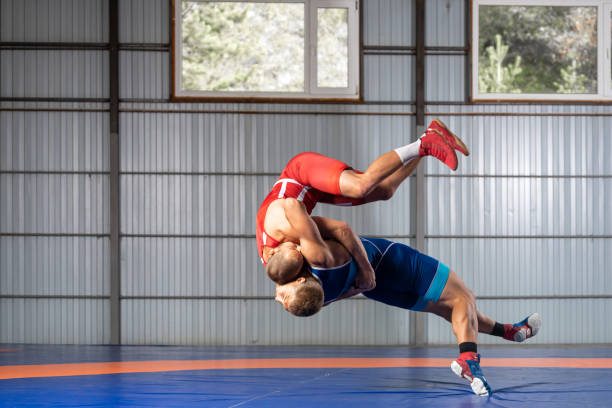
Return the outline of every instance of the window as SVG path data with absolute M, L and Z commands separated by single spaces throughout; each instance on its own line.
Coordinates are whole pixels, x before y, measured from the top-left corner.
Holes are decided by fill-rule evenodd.
M 472 28 L 473 37 L 472 66 L 472 95 L 475 100 L 612 100 L 611 81 L 610 45 L 612 41 L 610 25 L 612 0 L 531 0 L 474 0 Z
M 263 0 L 241 1 L 175 0 L 174 5 L 174 97 L 249 99 L 257 98 L 292 99 L 359 99 L 359 68 L 358 3 L 354 0 Z
M 604 34 L 607 38 L 607 42 L 605 48 L 604 77 L 606 78 L 605 85 L 605 95 L 612 98 L 612 4 L 606 4 L 604 14 Z

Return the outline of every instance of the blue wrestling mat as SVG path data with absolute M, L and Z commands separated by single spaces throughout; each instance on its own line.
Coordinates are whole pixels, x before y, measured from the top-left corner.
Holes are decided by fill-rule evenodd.
M 479 397 L 473 394 L 467 382 L 454 375 L 448 366 L 457 355 L 457 348 L 359 347 L 297 347 L 287 348 L 265 347 L 235 348 L 108 346 L 61 346 L 3 345 L 0 352 L 0 407 L 77 406 L 101 407 L 118 406 L 143 407 L 342 407 L 477 407 L 484 406 L 507 407 L 527 406 L 538 407 L 612 407 L 612 348 L 598 347 L 553 348 L 536 346 L 480 347 L 484 373 L 494 392 L 491 397 Z

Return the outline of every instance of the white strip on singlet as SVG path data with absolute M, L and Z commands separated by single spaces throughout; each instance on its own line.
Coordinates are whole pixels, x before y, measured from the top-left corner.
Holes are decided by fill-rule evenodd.
M 284 198 L 287 185 L 287 183 L 291 183 L 299 185 L 303 187 L 300 193 L 296 199 L 299 201 L 303 201 L 304 198 L 306 194 L 311 187 L 309 186 L 304 186 L 300 183 L 295 180 L 291 179 L 280 179 L 274 184 L 273 188 L 276 184 L 282 183 L 282 186 L 279 192 L 278 197 L 279 198 Z

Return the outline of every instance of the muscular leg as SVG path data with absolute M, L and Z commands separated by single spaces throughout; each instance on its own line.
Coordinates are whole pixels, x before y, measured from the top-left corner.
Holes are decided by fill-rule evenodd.
M 494 322 L 482 314 L 479 316 L 475 304 L 475 297 L 456 273 L 451 270 L 446 285 L 437 303 L 431 302 L 422 310 L 437 314 L 450 321 L 459 345 L 460 357 L 451 363 L 451 369 L 457 375 L 468 380 L 474 393 L 483 396 L 490 395 L 491 389 L 483 375 L 479 365 L 480 357 L 477 353 L 477 347 L 476 343 L 479 330 L 484 331 L 485 326 L 493 326 Z M 483 326 L 481 328 L 478 320 L 482 319 Z
M 341 195 L 348 198 L 363 199 L 370 194 L 382 183 L 405 165 L 409 164 L 412 160 L 429 155 L 434 156 L 453 170 L 457 169 L 457 157 L 454 149 L 457 149 L 467 156 L 469 151 L 463 142 L 440 121 L 436 119 L 432 122 L 423 136 L 412 143 L 395 149 L 382 155 L 372 162 L 365 172 L 361 173 L 353 171 L 343 171 L 340 177 L 339 184 Z M 400 180 L 395 187 L 408 176 L 396 175 Z
M 344 197 L 355 198 L 364 198 L 374 190 L 381 182 L 403 167 L 402 161 L 395 151 L 390 151 L 379 157 L 371 163 L 367 170 L 363 173 L 359 173 L 351 170 L 343 171 L 340 177 L 339 184 L 341 193 Z
M 411 171 L 406 170 L 405 166 L 410 164 L 413 160 L 430 155 L 436 157 L 455 171 L 457 167 L 457 157 L 455 151 L 440 132 L 428 130 L 421 138 L 410 144 L 386 153 L 380 156 L 370 164 L 366 171 L 362 173 L 350 170 L 341 172 L 339 183 L 339 188 L 342 196 L 355 199 L 364 199 L 388 178 L 392 176 L 399 170 L 400 174 L 394 175 L 401 183 Z M 397 188 L 398 182 L 392 178 L 389 182 Z
M 497 324 L 499 328 L 494 331 L 497 322 L 476 309 L 474 296 L 457 274 L 450 270 L 449 278 L 446 286 L 438 302 L 430 302 L 422 311 L 438 315 L 451 323 L 459 343 L 466 341 L 475 342 L 477 334 L 473 328 L 475 314 L 477 332 L 502 337 L 510 341 L 522 341 L 537 334 L 541 326 L 541 317 L 536 313 L 529 316 L 523 321 L 516 324 Z M 525 331 L 516 335 L 521 329 Z
M 439 316 L 452 323 L 452 311 L 451 307 L 446 305 L 442 305 L 438 303 L 430 302 L 429 304 L 423 311 L 435 314 Z M 495 321 L 481 312 L 476 310 L 477 319 L 478 323 L 478 333 L 490 334 L 494 327 Z
M 419 164 L 422 158 L 418 157 L 410 161 L 404 165 L 387 177 L 368 194 L 363 198 L 363 202 L 366 203 L 383 200 L 387 200 L 392 197 L 399 186 L 405 179 L 411 175 Z
M 491 394 L 491 389 L 482 373 L 480 366 L 480 356 L 477 352 L 477 347 L 476 343 L 478 332 L 499 336 L 508 340 L 521 341 L 536 334 L 541 326 L 541 318 L 536 312 L 515 325 L 498 323 L 480 312 L 476 308 L 474 295 L 456 273 L 451 270 L 445 287 L 438 301 L 429 303 L 423 310 L 438 315 L 451 322 L 453 331 L 457 338 L 460 353 L 459 358 L 451 362 L 451 369 L 457 375 L 469 381 L 473 391 L 478 395 L 485 396 Z
M 483 332 L 490 333 L 494 325 L 494 321 L 476 310 L 475 299 L 473 294 L 457 274 L 451 270 L 446 285 L 437 303 L 430 302 L 423 311 L 436 314 L 451 322 L 454 334 L 456 335 L 458 343 L 469 342 L 476 343 L 478 332 Z

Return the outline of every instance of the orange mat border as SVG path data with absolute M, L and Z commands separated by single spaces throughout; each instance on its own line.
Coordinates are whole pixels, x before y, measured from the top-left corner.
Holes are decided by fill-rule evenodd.
M 138 361 L 83 363 L 30 365 L 0 366 L 0 379 L 8 379 L 46 377 L 132 373 L 144 373 L 198 370 L 264 369 L 273 368 L 380 368 L 403 367 L 449 367 L 451 359 L 446 358 L 295 358 L 279 359 L 237 359 L 215 360 L 182 360 Z M 612 358 L 488 358 L 481 361 L 481 367 L 511 367 L 564 368 L 612 368 Z

